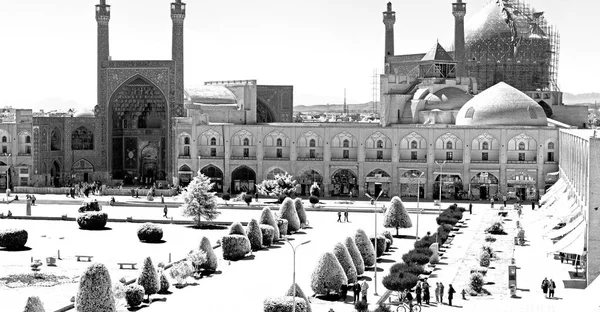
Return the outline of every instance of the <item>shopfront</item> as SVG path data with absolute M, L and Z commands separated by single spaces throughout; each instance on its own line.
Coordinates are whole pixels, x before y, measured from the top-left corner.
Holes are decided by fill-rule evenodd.
M 525 170 L 512 170 L 508 169 L 507 172 L 508 179 L 507 182 L 507 188 L 509 197 L 515 197 L 521 200 L 537 200 L 537 183 L 536 178 L 537 174 L 537 170 L 533 169 Z
M 401 174 L 400 181 L 400 195 L 402 198 L 411 197 L 417 198 L 417 193 L 420 198 L 425 198 L 425 188 L 427 180 L 426 174 L 423 174 L 423 171 L 417 170 L 406 170 Z
M 323 178 L 321 174 L 317 171 L 313 169 L 306 169 L 296 178 L 297 182 L 301 187 L 301 196 L 306 196 L 310 195 L 310 189 L 313 183 L 317 183 L 321 191 L 321 196 L 323 196 Z
M 232 172 L 232 190 L 233 194 L 237 194 L 242 192 L 251 193 L 255 193 L 256 175 L 254 170 L 246 166 L 241 166 L 237 168 Z
M 374 197 L 378 196 L 382 192 L 382 197 L 389 197 L 391 185 L 391 177 L 385 170 L 377 169 L 370 172 L 365 179 L 365 187 L 366 193 Z
M 441 193 L 442 199 L 451 199 L 455 200 L 460 199 L 468 199 L 468 192 L 464 190 L 462 179 L 460 174 L 456 173 L 444 173 L 441 175 L 437 173 L 436 181 L 435 181 L 433 194 L 435 199 L 439 198 L 440 190 L 440 176 L 442 181 L 442 188 Z
M 356 174 L 352 171 L 348 169 L 339 169 L 332 174 L 331 179 L 332 188 L 330 192 L 332 196 L 358 196 L 359 193 L 358 188 L 358 180 Z
M 189 166 L 185 165 L 184 165 L 179 168 L 178 176 L 179 174 L 179 184 L 183 187 L 187 186 L 191 181 L 192 179 L 192 175 L 193 173 Z
M 497 176 L 491 172 L 477 172 L 471 179 L 469 187 L 470 192 L 474 199 L 486 200 L 493 196 L 497 195 L 499 188 L 499 184 Z
M 219 193 L 223 193 L 223 174 L 221 170 L 217 167 L 213 165 L 209 165 L 201 169 L 201 173 L 210 178 L 211 183 L 213 183 L 213 187 L 212 191 Z

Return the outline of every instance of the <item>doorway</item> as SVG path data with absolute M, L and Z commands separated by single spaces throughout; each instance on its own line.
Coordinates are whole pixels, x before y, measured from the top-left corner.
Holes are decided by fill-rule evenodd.
M 480 199 L 482 200 L 486 200 L 488 196 L 487 195 L 487 187 L 485 186 L 480 186 L 479 190 L 480 194 Z
M 375 183 L 375 192 L 375 196 L 378 196 L 382 190 L 382 184 L 380 183 Z
M 88 182 L 89 176 L 89 175 L 87 172 L 83 174 L 83 178 L 84 182 Z

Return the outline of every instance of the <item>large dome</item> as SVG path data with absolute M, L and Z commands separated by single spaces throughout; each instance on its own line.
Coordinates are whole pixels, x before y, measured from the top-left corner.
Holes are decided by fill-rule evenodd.
M 190 99 L 193 103 L 204 104 L 237 104 L 237 99 L 234 93 L 225 87 L 224 86 L 210 85 L 206 85 L 199 88 L 186 89 Z
M 502 81 L 477 95 L 463 106 L 458 113 L 456 117 L 456 125 L 483 126 L 495 126 L 499 125 L 512 126 L 547 126 L 547 119 L 543 108 L 527 95 Z
M 73 113 L 73 117 L 80 117 L 91 118 L 95 117 L 94 112 L 93 112 L 90 110 L 85 109 L 81 109 L 79 110 L 78 110 Z

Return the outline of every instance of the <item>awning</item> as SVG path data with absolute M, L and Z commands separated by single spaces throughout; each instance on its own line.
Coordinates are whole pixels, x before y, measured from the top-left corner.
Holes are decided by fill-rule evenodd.
M 548 238 L 553 240 L 570 233 L 571 232 L 584 221 L 582 215 L 580 215 L 574 220 L 563 227 L 559 229 L 555 230 L 550 230 L 546 235 Z
M 549 248 L 548 254 L 553 253 L 560 252 L 579 255 L 583 254 L 584 244 L 584 234 L 586 226 L 584 221 L 573 230 Z

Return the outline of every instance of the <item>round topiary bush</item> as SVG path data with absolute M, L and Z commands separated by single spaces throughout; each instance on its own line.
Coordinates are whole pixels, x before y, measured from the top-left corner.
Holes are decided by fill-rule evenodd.
M 299 230 L 301 225 L 300 220 L 298 216 L 294 202 L 291 198 L 286 198 L 281 205 L 279 212 L 280 218 L 288 221 L 288 225 L 287 232 L 288 234 L 293 233 Z
M 313 209 L 315 205 L 319 203 L 319 197 L 315 196 L 310 196 L 309 199 L 309 201 L 312 205 L 313 207 Z
M 357 274 L 356 269 L 347 248 L 341 243 L 337 243 L 334 247 L 333 252 L 336 257 L 340 263 L 345 273 L 349 284 L 354 284 L 357 280 Z
M 386 243 L 385 248 L 385 252 L 388 252 L 390 250 L 392 243 L 392 241 L 386 238 L 385 241 Z
M 406 263 L 409 264 L 415 264 L 422 265 L 420 266 L 427 264 L 429 261 L 429 257 L 431 256 L 424 254 L 420 253 L 413 249 L 407 253 L 402 256 L 402 260 Z
M 13 228 L 14 229 L 7 229 L 0 231 L 0 247 L 4 247 L 8 250 L 19 250 L 23 248 L 27 242 L 28 238 L 28 233 L 26 230 Z
M 225 201 L 229 201 L 231 199 L 231 195 L 228 193 L 226 193 L 222 195 L 222 199 Z
M 484 280 L 482 275 L 478 273 L 472 273 L 470 276 L 469 286 L 474 292 L 479 293 L 483 290 Z
M 202 237 L 199 249 L 200 250 L 204 252 L 206 256 L 206 260 L 200 267 L 200 268 L 206 270 L 204 271 L 212 272 L 216 271 L 218 266 L 218 259 L 208 238 L 206 237 Z
M 157 243 L 162 241 L 163 231 L 161 227 L 155 224 L 149 223 L 145 223 L 138 228 L 137 235 L 140 241 L 150 243 Z
M 296 284 L 295 287 L 295 297 L 299 297 L 306 301 L 307 307 L 306 311 L 308 312 L 312 312 L 312 308 L 311 307 L 310 302 L 302 290 L 299 285 Z M 291 285 L 287 292 L 286 292 L 285 296 L 293 296 L 294 292 L 294 285 Z
M 425 271 L 423 267 L 419 265 L 413 264 L 400 263 L 396 263 L 390 267 L 390 274 L 409 273 L 418 276 L 422 274 L 424 274 Z
M 301 227 L 303 227 L 307 225 L 308 224 L 307 215 L 304 208 L 302 200 L 299 196 L 298 198 L 294 199 L 294 203 L 296 211 L 300 221 Z
M 250 241 L 246 236 L 237 234 L 235 235 L 227 235 L 222 238 L 223 259 L 228 260 L 238 260 L 244 258 L 251 250 Z
M 87 212 L 83 213 L 80 213 L 76 220 L 78 224 L 81 229 L 92 230 L 99 230 L 104 229 L 107 223 L 108 217 L 107 213 L 103 212 Z
M 45 310 L 41 301 L 38 296 L 30 296 L 27 300 L 26 307 L 25 305 L 24 312 L 45 312 Z
M 384 236 L 380 235 L 378 235 L 377 238 L 377 258 L 381 257 L 384 253 L 386 249 L 386 239 Z M 371 237 L 369 238 L 374 247 L 375 247 L 375 237 Z
M 250 242 L 251 248 L 251 250 L 256 251 L 262 249 L 262 240 L 263 242 L 262 233 L 258 223 L 255 219 L 250 219 L 252 220 L 248 223 L 247 230 L 247 236 Z
M 243 196 L 243 199 L 247 204 L 249 207 L 251 202 L 252 202 L 253 196 L 251 194 L 247 194 Z
M 415 248 L 417 249 L 413 249 L 418 253 L 420 253 L 428 256 L 429 258 L 432 254 L 433 256 L 433 251 L 429 248 Z
M 237 222 L 234 222 L 230 227 L 229 231 L 229 235 L 240 235 L 247 236 L 245 231 L 244 228 L 241 223 Z
M 273 229 L 273 242 L 275 242 L 279 241 L 280 237 L 279 227 L 278 224 L 275 219 L 272 212 L 269 207 L 264 207 L 262 211 L 259 223 L 271 226 Z
M 110 275 L 106 267 L 100 263 L 92 263 L 86 268 L 81 276 L 75 301 L 75 308 L 77 312 L 115 311 L 115 305 Z
M 311 287 L 314 293 L 319 294 L 329 294 L 329 292 L 340 292 L 342 285 L 348 285 L 348 281 L 344 270 L 334 254 L 330 252 L 325 252 L 320 258 L 311 276 Z
M 272 226 L 264 224 L 260 224 L 259 227 L 261 231 L 262 237 L 262 245 L 268 247 L 272 245 L 273 241 L 274 232 L 274 228 Z
M 142 304 L 143 300 L 144 293 L 144 289 L 141 285 L 135 284 L 130 284 L 126 289 L 125 294 L 125 298 L 127 303 L 129 307 L 133 308 L 138 306 Z
M 373 246 L 365 232 L 361 229 L 357 229 L 355 236 L 355 242 L 363 260 L 365 267 L 369 267 L 375 265 L 375 252 Z
M 139 276 L 136 282 L 144 288 L 144 292 L 148 297 L 148 301 L 150 296 L 150 295 L 154 294 L 158 292 L 160 288 L 160 282 L 158 274 L 155 267 L 153 265 L 152 261 L 150 257 L 146 257 L 144 260 L 143 266 Z
M 382 235 L 387 239 L 389 239 L 391 243 L 390 242 L 390 246 L 393 245 L 393 234 L 392 236 L 391 232 L 386 230 L 387 231 L 382 232 L 381 235 Z
M 307 312 L 307 304 L 303 299 L 299 298 L 295 298 L 291 296 L 287 296 L 283 297 L 278 297 L 266 298 L 264 301 L 264 312 L 292 312 L 294 303 L 295 301 L 295 311 L 300 312 Z
M 489 267 L 490 263 L 490 257 L 488 253 L 486 252 L 482 252 L 480 255 L 480 266 L 485 267 Z
M 382 282 L 385 288 L 392 291 L 402 291 L 406 289 L 409 290 L 416 286 L 418 281 L 418 277 L 412 274 L 408 273 L 401 272 L 397 274 L 389 274 L 383 278 Z
M 284 219 L 277 219 L 277 223 L 279 231 L 281 236 L 286 235 L 288 232 L 288 220 Z
M 345 245 L 350 255 L 357 272 L 357 275 L 361 275 L 364 273 L 365 265 L 364 267 L 364 262 L 356 244 L 353 237 L 348 236 L 344 241 L 344 245 Z

